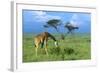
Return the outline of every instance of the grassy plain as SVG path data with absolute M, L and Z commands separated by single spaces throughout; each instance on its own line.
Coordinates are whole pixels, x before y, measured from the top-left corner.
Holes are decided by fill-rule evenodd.
M 54 35 L 58 40 L 59 47 L 57 48 L 55 47 L 54 42 L 51 38 L 48 42 L 48 51 L 49 55 L 47 56 L 45 53 L 44 48 L 39 48 L 38 51 L 38 55 L 36 58 L 35 53 L 34 38 L 35 35 L 31 34 L 24 34 L 23 37 L 23 62 L 32 62 L 47 61 L 60 61 L 75 60 L 82 60 L 91 59 L 91 39 L 90 34 L 83 34 L 67 35 L 65 38 L 65 40 L 61 40 L 60 37 L 60 35 L 54 34 Z

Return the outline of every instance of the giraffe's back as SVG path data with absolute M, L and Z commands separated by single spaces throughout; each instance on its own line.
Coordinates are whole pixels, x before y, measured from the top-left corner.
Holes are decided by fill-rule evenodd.
M 48 40 L 50 33 L 46 32 L 42 32 L 44 33 L 38 34 L 37 37 L 36 35 L 34 39 L 35 45 L 39 45 L 40 43 L 44 43 L 43 42 Z

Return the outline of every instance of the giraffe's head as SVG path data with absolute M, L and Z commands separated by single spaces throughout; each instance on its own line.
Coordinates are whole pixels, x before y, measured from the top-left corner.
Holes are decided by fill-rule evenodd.
M 59 42 L 55 41 L 55 46 L 58 47 L 58 43 Z

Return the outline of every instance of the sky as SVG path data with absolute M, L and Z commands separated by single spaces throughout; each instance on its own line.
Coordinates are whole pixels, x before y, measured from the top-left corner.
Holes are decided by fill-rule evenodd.
M 42 26 L 47 24 L 46 22 L 52 19 L 58 19 L 62 21 L 62 25 L 58 27 L 59 31 L 62 33 L 66 33 L 68 31 L 65 27 L 64 29 L 64 25 L 68 22 L 69 22 L 75 26 L 77 26 L 80 28 L 77 30 L 75 30 L 75 32 L 80 33 L 90 33 L 91 31 L 91 14 L 89 13 L 75 12 L 66 12 L 56 11 L 58 12 L 54 11 L 41 11 L 27 10 L 23 10 L 22 13 L 22 18 L 23 22 L 22 20 L 23 28 L 23 32 L 26 33 L 40 33 L 46 31 L 54 33 L 58 33 L 57 32 L 54 28 L 51 27 L 46 29 Z

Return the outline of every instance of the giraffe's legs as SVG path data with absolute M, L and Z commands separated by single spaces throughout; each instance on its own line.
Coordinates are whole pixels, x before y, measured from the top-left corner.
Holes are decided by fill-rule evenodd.
M 46 54 L 48 57 L 48 52 L 46 47 L 45 50 Z
M 45 51 L 47 56 L 48 56 L 47 45 L 47 41 L 45 41 Z
M 38 44 L 35 49 L 36 55 L 37 57 L 38 48 Z

